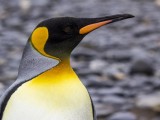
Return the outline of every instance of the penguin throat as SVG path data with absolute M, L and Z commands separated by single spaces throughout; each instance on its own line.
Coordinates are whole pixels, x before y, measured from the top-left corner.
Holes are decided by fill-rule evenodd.
M 70 63 L 69 59 L 64 59 L 66 60 L 62 60 L 59 64 L 45 72 L 40 75 L 32 80 L 33 85 L 34 83 L 37 84 L 43 84 L 43 85 L 47 84 L 54 85 L 58 83 L 60 84 L 60 83 L 78 80 L 79 82 L 79 79 L 75 73 L 70 65 Z

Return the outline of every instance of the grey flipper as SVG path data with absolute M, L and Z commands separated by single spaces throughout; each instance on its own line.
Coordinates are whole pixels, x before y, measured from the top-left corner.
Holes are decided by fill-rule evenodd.
M 24 51 L 20 65 L 19 70 L 18 76 L 16 81 L 11 85 L 1 97 L 0 100 L 0 120 L 2 120 L 2 118 L 3 112 L 8 101 L 11 95 L 15 92 L 17 88 L 23 84 L 24 82 L 28 81 L 33 78 L 37 76 L 45 71 L 50 69 L 55 66 L 59 63 L 59 61 L 51 58 L 46 57 L 42 55 L 35 50 L 30 43 L 31 42 L 28 42 L 24 50 Z

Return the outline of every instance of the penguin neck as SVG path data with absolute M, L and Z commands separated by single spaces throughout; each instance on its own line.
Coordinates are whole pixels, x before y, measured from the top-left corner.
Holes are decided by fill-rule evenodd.
M 70 58 L 68 57 L 66 58 L 60 60 L 62 61 L 58 61 L 60 62 L 55 66 L 50 69 L 51 71 L 55 71 L 56 69 L 56 72 L 61 73 L 72 71 L 73 71 L 73 70 L 70 64 Z
M 70 77 L 68 76 L 73 77 L 76 75 L 73 69 L 70 64 L 70 59 L 68 56 L 67 58 L 61 59 L 61 60 L 57 66 L 56 64 L 56 66 L 51 68 L 49 71 L 50 72 L 54 73 L 54 76 L 52 73 L 51 76 L 52 74 L 55 78 L 55 75 L 61 76 L 59 75 L 66 76 L 67 76 L 68 79 Z
M 35 84 L 35 85 L 37 84 L 48 85 L 63 84 L 63 85 L 66 84 L 70 83 L 71 84 L 75 83 L 79 83 L 80 81 L 78 77 L 74 71 L 73 70 L 70 64 L 70 60 L 67 58 L 68 59 L 64 59 L 58 64 L 54 67 L 53 67 L 50 69 L 46 71 L 40 75 L 36 77 L 33 79 L 32 80 L 32 84 L 36 83 Z

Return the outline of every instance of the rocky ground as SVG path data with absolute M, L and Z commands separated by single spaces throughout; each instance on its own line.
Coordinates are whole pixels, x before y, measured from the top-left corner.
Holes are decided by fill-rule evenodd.
M 87 87 L 94 101 L 98 117 L 98 120 L 160 120 L 160 33 L 160 0 L 105 0 L 82 0 L 78 1 L 72 0 L 69 1 L 65 0 L 39 0 L 35 1 L 27 0 L 6 0 L 4 1 L 0 1 L 0 94 L 2 94 L 7 87 L 15 80 L 18 72 L 18 68 L 24 46 L 31 32 L 34 28 L 41 20 L 52 17 L 66 16 L 81 17 L 98 17 L 106 15 L 110 15 L 120 13 L 129 13 L 135 15 L 135 18 L 119 22 L 106 26 L 95 31 L 88 35 L 74 52 L 71 59 L 72 65 L 77 73 L 78 73 L 83 82 Z

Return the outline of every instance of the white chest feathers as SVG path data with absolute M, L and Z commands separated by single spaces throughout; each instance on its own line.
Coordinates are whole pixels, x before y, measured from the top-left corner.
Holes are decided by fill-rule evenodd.
M 74 82 L 71 79 L 72 83 L 72 85 L 70 82 L 58 83 L 58 82 L 53 85 L 50 82 L 43 84 L 40 81 L 39 83 L 35 85 L 31 80 L 18 88 L 15 93 L 13 93 L 8 102 L 4 111 L 3 115 L 2 120 L 93 120 L 93 116 L 92 107 L 89 95 L 86 89 L 79 80 Z

